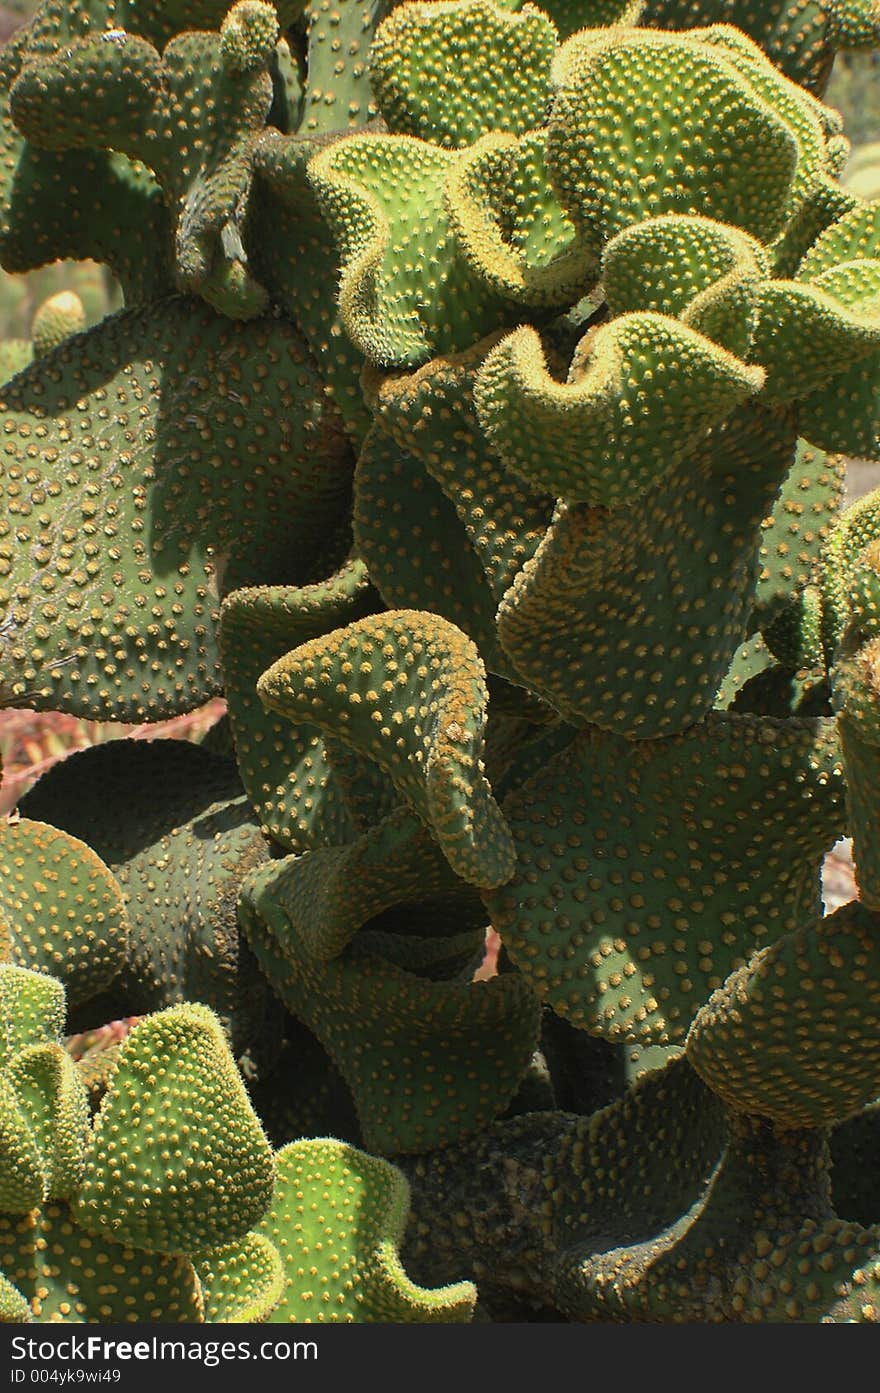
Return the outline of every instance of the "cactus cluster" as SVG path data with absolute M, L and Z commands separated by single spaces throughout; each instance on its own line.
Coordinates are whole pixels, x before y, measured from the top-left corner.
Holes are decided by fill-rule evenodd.
M 120 282 L 125 307 L 86 331 L 47 305 L 0 396 L 0 703 L 109 721 L 160 721 L 223 694 L 228 714 L 202 744 L 119 739 L 73 755 L 41 777 L 0 833 L 0 1317 L 15 1321 L 880 1321 L 880 491 L 843 509 L 844 454 L 880 461 L 880 206 L 840 180 L 850 150 L 839 112 L 822 100 L 836 51 L 880 46 L 880 17 L 872 0 L 550 0 L 542 7 L 516 0 L 197 0 L 45 0 L 0 56 L 0 263 L 18 273 L 62 257 L 102 262 Z M 822 857 L 843 834 L 853 838 L 859 899 L 822 917 Z M 133 1025 L 86 1049 L 81 1033 L 134 1016 Z M 497 971 L 480 970 L 490 928 L 501 940 Z

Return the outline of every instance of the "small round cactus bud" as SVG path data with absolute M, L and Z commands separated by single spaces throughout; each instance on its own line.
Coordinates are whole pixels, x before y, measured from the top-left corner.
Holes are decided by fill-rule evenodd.
M 267 62 L 278 40 L 280 31 L 275 7 L 261 0 L 239 0 L 227 13 L 220 30 L 220 49 L 222 60 L 227 70 L 233 73 L 245 73 L 255 70 Z
M 50 352 L 71 335 L 83 331 L 86 326 L 85 311 L 79 295 L 71 291 L 63 291 L 49 297 L 40 304 L 34 316 L 32 327 L 33 352 L 35 357 L 40 357 Z

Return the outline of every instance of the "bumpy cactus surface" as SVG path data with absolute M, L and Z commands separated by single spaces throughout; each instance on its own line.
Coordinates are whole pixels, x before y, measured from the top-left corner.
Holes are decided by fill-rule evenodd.
M 880 47 L 880 16 L 872 0 L 584 0 L 224 1 L 46 0 L 0 56 L 0 263 L 16 273 L 62 258 L 100 261 L 118 281 L 125 307 L 89 328 L 69 295 L 44 304 L 0 391 L 0 705 L 151 723 L 224 695 L 228 715 L 203 746 L 125 738 L 76 754 L 41 777 L 0 832 L 0 1318 L 15 1321 L 880 1321 L 880 491 L 843 510 L 844 454 L 880 461 L 880 206 L 843 179 L 849 148 L 840 114 L 822 99 L 837 51 Z M 823 917 L 819 878 L 825 853 L 844 834 L 852 837 L 859 899 Z

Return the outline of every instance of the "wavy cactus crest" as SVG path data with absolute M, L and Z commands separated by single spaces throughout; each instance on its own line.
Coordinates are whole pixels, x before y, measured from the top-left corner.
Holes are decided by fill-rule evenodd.
M 124 307 L 83 332 L 70 298 L 41 308 L 31 343 L 9 348 L 0 403 L 0 703 L 108 720 L 159 721 L 223 693 L 229 713 L 204 746 L 126 739 L 77 754 L 39 779 L 0 835 L 0 1318 L 77 1321 L 871 1321 L 880 1311 L 880 491 L 842 512 L 843 453 L 880 461 L 880 205 L 839 182 L 848 146 L 840 115 L 822 99 L 836 49 L 880 44 L 874 0 L 546 0 L 341 0 L 337 2 L 46 0 L 0 56 L 0 263 L 9 270 L 94 257 L 118 278 Z M 859 900 L 823 917 L 819 876 L 826 851 L 852 836 Z

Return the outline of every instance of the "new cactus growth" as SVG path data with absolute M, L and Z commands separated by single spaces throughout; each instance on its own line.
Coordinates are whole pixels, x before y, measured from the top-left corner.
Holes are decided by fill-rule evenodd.
M 841 183 L 848 147 L 840 115 L 822 100 L 836 50 L 880 46 L 878 8 L 868 0 L 598 0 L 296 3 L 47 0 L 0 57 L 0 263 L 18 271 L 61 257 L 96 258 L 119 278 L 125 307 L 86 331 L 55 299 L 35 321 L 33 358 L 0 391 L 0 704 L 151 723 L 224 694 L 229 722 L 205 747 L 124 739 L 75 755 L 40 779 L 0 834 L 0 1318 L 11 1320 L 414 1321 L 567 1321 L 877 1321 L 880 1317 L 880 491 L 842 511 L 843 454 L 880 460 L 880 205 Z M 860 899 L 823 918 L 819 870 L 840 836 L 852 836 Z M 133 1026 L 77 1059 L 62 1037 L 133 1017 Z M 496 973 L 479 970 L 489 927 L 502 940 Z

